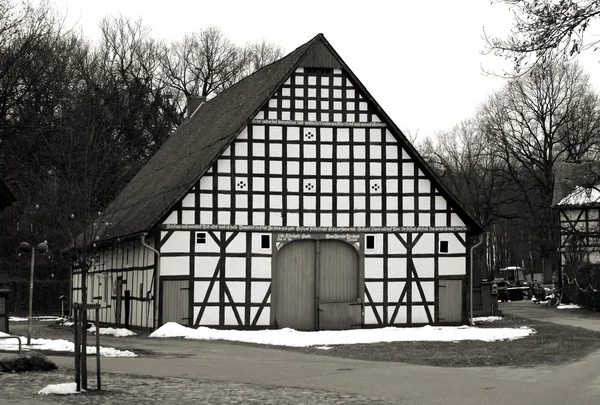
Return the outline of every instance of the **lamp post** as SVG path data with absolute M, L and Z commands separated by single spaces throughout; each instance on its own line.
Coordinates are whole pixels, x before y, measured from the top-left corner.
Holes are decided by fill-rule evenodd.
M 28 326 L 27 341 L 27 345 L 31 344 L 32 317 L 33 294 L 34 276 L 35 258 L 35 254 L 36 250 L 40 253 L 44 254 L 48 251 L 48 247 L 46 242 L 40 242 L 35 249 L 30 244 L 26 242 L 22 242 L 19 246 L 19 252 L 27 252 L 31 249 L 31 264 L 30 277 L 29 300 L 29 309 Z

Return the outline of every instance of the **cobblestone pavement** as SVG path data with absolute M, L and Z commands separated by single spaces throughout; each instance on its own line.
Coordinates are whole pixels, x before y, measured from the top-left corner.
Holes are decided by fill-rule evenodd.
M 190 405 L 195 404 L 229 404 L 264 404 L 268 405 L 279 404 L 299 405 L 318 404 L 328 405 L 357 404 L 392 404 L 379 398 L 309 389 L 198 380 L 193 380 L 182 378 L 150 378 L 102 373 L 102 392 L 95 390 L 95 375 L 88 375 L 90 391 L 77 395 L 37 395 L 39 390 L 50 384 L 73 382 L 72 371 L 60 369 L 54 372 L 10 373 L 0 373 L 0 405 L 65 404 L 101 404 L 105 405 L 164 404 Z

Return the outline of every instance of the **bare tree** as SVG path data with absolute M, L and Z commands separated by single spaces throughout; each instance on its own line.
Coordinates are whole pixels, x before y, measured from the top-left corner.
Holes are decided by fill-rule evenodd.
M 481 128 L 496 157 L 502 160 L 504 174 L 518 190 L 525 210 L 523 217 L 534 240 L 532 247 L 541 253 L 546 280 L 550 278 L 557 265 L 555 251 L 557 245 L 558 225 L 551 208 L 554 185 L 554 170 L 557 163 L 564 160 L 583 158 L 593 151 L 598 143 L 598 134 L 600 129 L 598 117 L 600 105 L 597 95 L 590 90 L 588 77 L 578 65 L 554 62 L 537 66 L 524 76 L 511 80 L 503 90 L 489 98 L 482 108 L 478 118 Z
M 505 38 L 484 36 L 489 50 L 514 62 L 517 72 L 529 69 L 533 66 L 546 60 L 553 59 L 558 55 L 566 57 L 571 57 L 587 49 L 596 49 L 600 40 L 593 38 L 586 37 L 585 34 L 590 24 L 600 16 L 600 0 L 559 0 L 555 1 L 539 0 L 498 0 L 494 3 L 502 3 L 511 6 L 514 14 L 513 27 L 510 34 Z

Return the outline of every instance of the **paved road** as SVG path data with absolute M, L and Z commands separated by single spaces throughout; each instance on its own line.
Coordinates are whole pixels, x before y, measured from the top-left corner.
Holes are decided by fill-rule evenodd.
M 190 357 L 118 359 L 102 359 L 102 370 L 117 373 L 157 377 L 180 377 L 207 380 L 324 390 L 382 398 L 393 403 L 404 404 L 478 404 L 493 401 L 497 403 L 513 403 L 518 397 L 518 402 L 549 405 L 566 403 L 583 405 L 600 403 L 600 352 L 578 363 L 558 368 L 534 368 L 522 369 L 501 367 L 493 368 L 444 368 L 380 362 L 371 362 L 303 354 L 273 349 L 206 342 L 170 339 L 162 340 L 164 353 L 187 353 Z M 56 357 L 55 361 L 61 366 L 71 366 L 72 359 Z
M 381 362 L 373 362 L 304 354 L 260 347 L 176 339 L 116 338 L 102 337 L 102 345 L 126 349 L 153 351 L 156 355 L 132 359 L 120 358 L 102 358 L 102 371 L 124 376 L 107 381 L 107 388 L 113 387 L 129 395 L 141 386 L 130 376 L 151 377 L 144 389 L 146 397 L 157 398 L 163 393 L 165 383 L 172 391 L 185 393 L 185 398 L 201 397 L 203 403 L 224 404 L 256 403 L 254 399 L 267 403 L 296 404 L 312 403 L 331 404 L 385 403 L 409 405 L 443 404 L 478 405 L 485 403 L 519 403 L 553 405 L 596 405 L 600 403 L 600 352 L 596 352 L 580 362 L 559 367 L 533 368 L 443 368 Z M 595 325 L 596 321 L 584 322 L 566 313 L 554 314 L 530 311 L 545 310 L 526 306 L 534 304 L 527 302 L 503 304 L 502 308 L 507 314 L 521 311 L 521 315 L 543 320 L 557 319 L 570 325 Z M 73 358 L 52 357 L 62 369 L 73 367 Z M 94 370 L 95 361 L 90 361 L 90 377 Z M 139 403 L 124 397 L 119 399 L 124 402 Z M 188 404 L 183 399 L 168 403 Z M 0 383 L 0 403 L 3 388 Z M 185 379 L 191 383 L 186 389 Z M 114 402 L 100 401 L 106 405 Z M 206 384 L 199 389 L 198 384 Z
M 505 314 L 530 319 L 583 328 L 600 332 L 600 318 L 593 318 L 577 312 L 569 310 L 560 310 L 553 308 L 549 308 L 543 307 L 531 301 L 526 300 L 522 301 L 517 301 L 506 303 L 500 303 L 499 308 Z

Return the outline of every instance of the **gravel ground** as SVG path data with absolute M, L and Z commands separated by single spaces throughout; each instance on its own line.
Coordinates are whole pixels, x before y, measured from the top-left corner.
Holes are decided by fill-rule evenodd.
M 37 395 L 39 390 L 50 384 L 73 382 L 73 374 L 66 370 L 59 370 L 54 372 L 8 373 L 0 373 L 0 403 L 24 405 L 45 403 L 50 404 L 96 404 L 111 405 L 134 404 L 175 404 L 179 405 L 204 404 L 264 404 L 268 405 L 277 404 L 303 405 L 314 404 L 334 405 L 349 404 L 392 404 L 379 398 L 299 388 L 280 387 L 224 382 L 203 381 L 178 378 L 157 379 L 105 373 L 102 376 L 103 391 L 95 391 L 95 375 L 88 375 L 90 391 L 77 395 Z

